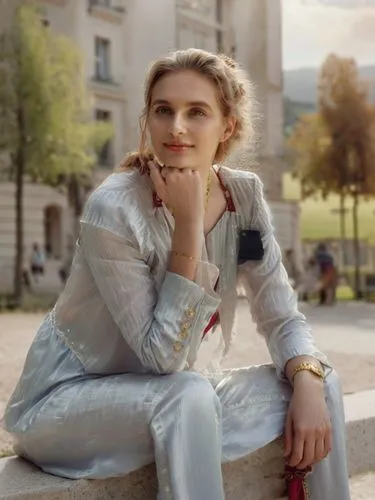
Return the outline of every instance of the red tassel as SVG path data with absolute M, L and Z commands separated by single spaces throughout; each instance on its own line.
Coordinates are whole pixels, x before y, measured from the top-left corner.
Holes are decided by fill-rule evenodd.
M 285 468 L 286 479 L 288 492 L 288 500 L 309 500 L 309 493 L 306 478 L 312 469 L 311 467 L 301 470 L 291 467 L 287 465 Z

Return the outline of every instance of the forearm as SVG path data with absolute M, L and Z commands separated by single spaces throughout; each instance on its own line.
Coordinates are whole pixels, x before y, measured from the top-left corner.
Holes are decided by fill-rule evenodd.
M 179 219 L 176 219 L 174 233 L 172 239 L 171 253 L 169 262 L 168 271 L 172 272 L 193 281 L 195 277 L 197 265 L 197 261 L 200 260 L 201 256 L 203 240 L 203 221 L 187 221 Z

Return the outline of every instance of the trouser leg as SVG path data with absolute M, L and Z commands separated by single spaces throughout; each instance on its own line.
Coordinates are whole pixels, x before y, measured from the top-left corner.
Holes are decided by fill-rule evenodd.
M 221 435 L 221 409 L 220 402 L 212 386 L 207 379 L 196 373 L 183 372 L 168 376 L 170 383 L 154 409 L 154 415 L 151 422 L 151 431 L 154 441 L 156 463 L 159 487 L 158 500 L 224 500 L 224 495 L 221 468 L 221 454 L 222 450 Z
M 269 365 L 230 370 L 224 375 L 213 376 L 211 380 L 220 399 L 222 407 L 223 447 L 223 462 L 236 460 L 264 446 L 284 433 L 286 416 L 292 391 L 289 385 L 278 380 L 274 368 Z M 350 500 L 348 475 L 347 471 L 345 425 L 342 394 L 339 379 L 335 371 L 327 377 L 325 384 L 326 398 L 331 417 L 333 438 L 332 450 L 326 459 L 313 467 L 313 472 L 308 479 L 308 483 L 311 494 L 311 500 Z
M 343 402 L 340 381 L 334 371 L 327 379 L 326 384 L 326 398 L 331 417 L 332 427 L 332 450 L 328 456 L 318 464 L 314 465 L 312 474 L 308 479 L 308 483 L 311 494 L 311 500 L 350 500 L 349 482 L 348 477 L 346 454 L 345 420 Z

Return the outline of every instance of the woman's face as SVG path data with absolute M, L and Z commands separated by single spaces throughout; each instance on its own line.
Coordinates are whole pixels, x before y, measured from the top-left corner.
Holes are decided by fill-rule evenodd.
M 147 123 L 151 141 L 155 154 L 162 164 L 179 168 L 202 169 L 212 165 L 219 143 L 227 140 L 233 132 L 234 124 L 234 119 L 224 119 L 216 94 L 215 85 L 206 78 L 198 73 L 191 70 L 184 70 L 177 73 L 171 73 L 161 78 L 154 86 Z

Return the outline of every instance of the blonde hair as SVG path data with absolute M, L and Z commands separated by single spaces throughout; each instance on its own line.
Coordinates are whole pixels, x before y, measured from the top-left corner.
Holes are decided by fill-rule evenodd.
M 145 105 L 140 118 L 141 137 L 138 152 L 132 153 L 125 157 L 120 166 L 121 170 L 133 167 L 137 167 L 142 170 L 147 169 L 147 162 L 155 157 L 147 145 L 147 118 L 151 105 L 153 89 L 158 81 L 166 75 L 185 70 L 193 70 L 209 79 L 216 86 L 219 103 L 224 117 L 233 116 L 236 120 L 235 128 L 230 138 L 225 142 L 219 144 L 214 161 L 221 162 L 237 147 L 244 144 L 248 146 L 254 139 L 254 127 L 253 123 L 254 111 L 253 86 L 245 73 L 234 60 L 224 55 L 218 55 L 198 49 L 189 49 L 176 51 L 165 57 L 158 59 L 152 64 L 145 81 L 144 101 Z

